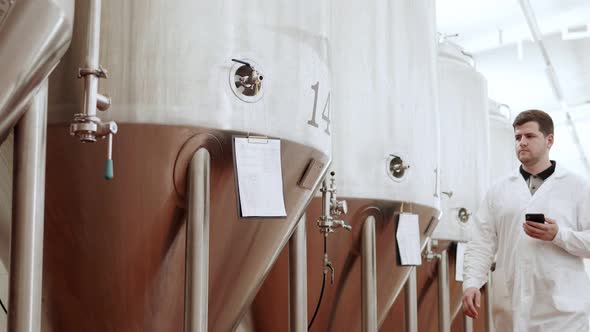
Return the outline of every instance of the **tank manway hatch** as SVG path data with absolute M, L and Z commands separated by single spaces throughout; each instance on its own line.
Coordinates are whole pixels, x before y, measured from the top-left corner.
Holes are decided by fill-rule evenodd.
M 259 65 L 253 61 L 245 59 L 244 60 L 236 59 L 231 59 L 235 64 L 231 67 L 229 80 L 231 89 L 238 98 L 245 102 L 253 103 L 258 101 L 264 96 L 264 82 L 263 84 L 264 77 L 261 69 Z

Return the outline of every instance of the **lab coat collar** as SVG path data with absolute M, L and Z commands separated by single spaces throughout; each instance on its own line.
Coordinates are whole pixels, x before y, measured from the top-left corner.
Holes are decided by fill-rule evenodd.
M 566 176 L 568 172 L 561 164 L 557 162 L 556 164 L 555 171 L 550 177 L 550 178 L 554 177 L 555 178 L 562 178 Z M 519 178 L 523 178 L 522 177 L 520 170 L 520 166 L 519 166 L 511 173 L 510 178 L 513 182 Z

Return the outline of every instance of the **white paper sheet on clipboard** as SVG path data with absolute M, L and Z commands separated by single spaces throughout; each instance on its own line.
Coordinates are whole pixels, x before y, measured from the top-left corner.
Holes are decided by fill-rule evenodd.
M 420 233 L 418 214 L 402 213 L 399 216 L 396 238 L 398 246 L 398 250 L 401 261 L 401 265 L 421 265 Z
M 234 147 L 240 206 L 242 217 L 285 217 L 286 213 L 284 201 L 280 143 L 278 139 L 234 137 Z

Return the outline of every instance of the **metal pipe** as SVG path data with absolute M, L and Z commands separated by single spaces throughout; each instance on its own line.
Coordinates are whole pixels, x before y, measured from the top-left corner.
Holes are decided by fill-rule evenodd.
M 406 320 L 406 332 L 418 332 L 418 311 L 417 288 L 417 272 L 415 267 L 412 267 L 408 278 L 405 284 L 406 294 L 405 308 Z
M 443 250 L 440 254 L 438 269 L 439 310 L 439 332 L 450 332 L 450 306 L 449 285 L 448 254 L 446 250 Z
M 101 0 L 89 0 L 87 22 L 86 47 L 86 53 L 85 62 L 83 65 L 86 69 L 93 70 L 99 70 L 99 64 L 100 37 L 101 11 Z M 98 85 L 99 76 L 91 74 L 84 76 L 85 87 L 84 92 L 84 106 L 83 113 L 86 115 L 91 117 L 96 116 Z
M 463 332 L 473 332 L 473 319 L 465 315 L 463 315 Z
M 47 79 L 42 84 L 26 112 L 15 127 L 13 207 L 10 272 L 8 331 L 15 332 L 39 332 L 41 327 L 41 308 L 42 286 L 45 182 L 47 109 Z
M 96 97 L 97 99 L 97 108 L 102 111 L 104 111 L 108 109 L 111 106 L 112 102 L 110 98 L 110 97 L 100 94 L 97 93 Z
M 363 225 L 362 238 L 362 272 L 361 276 L 362 290 L 362 332 L 377 332 L 377 293 L 376 270 L 376 237 L 375 232 L 376 222 L 374 216 L 368 216 Z
M 194 153 L 189 167 L 188 184 L 188 207 L 186 245 L 185 305 L 185 316 L 184 332 L 206 332 L 208 325 L 208 285 L 209 251 L 210 183 L 210 155 L 207 149 L 201 148 Z
M 330 216 L 330 202 L 328 188 L 329 190 L 329 183 L 328 176 L 325 176 L 322 183 L 322 191 L 324 191 L 322 197 L 322 216 L 326 216 L 326 217 Z
M 307 257 L 306 224 L 306 217 L 305 213 L 300 219 L 290 240 L 289 245 L 289 292 L 290 308 L 289 324 L 291 332 L 307 332 L 307 326 L 308 322 L 307 313 Z
M 2 72 L 0 76 L 0 144 L 4 141 L 12 129 L 22 117 L 26 109 L 27 104 L 33 99 L 39 87 L 55 67 L 68 48 L 72 37 L 74 10 L 74 0 L 20 0 L 18 1 L 0 1 L 11 8 L 4 21 L 0 30 L 0 55 Z
M 493 283 L 492 276 L 492 271 L 490 271 L 488 277 L 488 281 L 486 285 L 485 301 L 486 309 L 485 317 L 486 323 L 486 332 L 493 332 L 494 328 L 492 310 L 493 304 L 492 306 L 493 301 L 492 288 Z

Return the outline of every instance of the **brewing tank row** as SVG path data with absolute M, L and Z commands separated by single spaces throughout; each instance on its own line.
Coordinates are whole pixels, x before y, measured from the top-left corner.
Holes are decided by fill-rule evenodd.
M 366 324 L 360 298 L 375 302 L 371 312 L 377 328 L 394 329 L 403 313 L 403 288 L 413 271 L 418 271 L 418 285 L 426 299 L 433 298 L 424 284 L 432 280 L 431 271 L 438 261 L 426 257 L 451 247 L 453 242 L 468 240 L 471 219 L 490 181 L 490 170 L 498 154 L 509 155 L 500 143 L 511 131 L 504 108 L 488 102 L 485 78 L 478 73 L 471 58 L 454 44 L 437 40 L 434 0 L 373 1 L 303 1 L 280 3 L 268 0 L 250 2 L 189 0 L 75 0 L 73 32 L 62 36 L 70 45 L 49 78 L 44 227 L 41 327 L 43 331 L 182 331 L 186 315 L 189 244 L 187 229 L 192 205 L 189 171 L 194 154 L 205 148 L 210 156 L 208 215 L 205 313 L 195 319 L 206 322 L 209 331 L 288 331 L 289 240 L 300 222 L 306 223 L 306 263 L 308 319 L 315 313 L 325 268 L 323 239 L 335 277 L 327 283 L 312 331 L 361 331 Z M 243 217 L 240 210 L 234 139 L 238 137 L 263 141 L 278 139 L 286 217 Z M 7 133 L 0 151 L 0 260 L 9 268 L 13 162 L 12 136 Z M 404 214 L 416 215 L 423 265 L 419 268 L 400 265 L 396 235 L 399 219 Z M 346 201 L 340 229 L 321 233 L 326 207 L 322 183 L 335 187 L 333 205 Z M 367 238 L 372 240 L 375 295 L 365 293 Z M 97 99 L 96 115 L 85 114 L 90 95 Z M 104 180 L 105 159 L 112 174 L 111 180 Z M 9 31 L 0 24 L 0 43 Z M 419 317 L 431 309 L 426 301 Z M 441 242 L 432 249 L 431 238 Z

